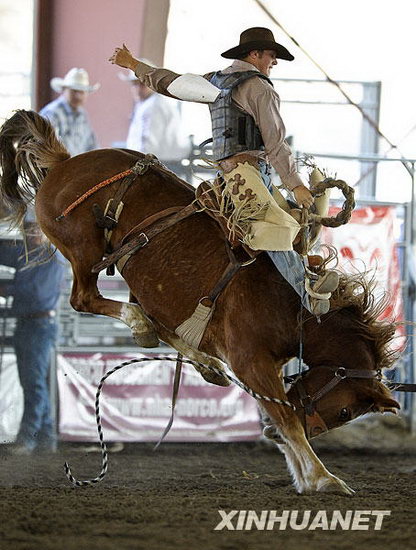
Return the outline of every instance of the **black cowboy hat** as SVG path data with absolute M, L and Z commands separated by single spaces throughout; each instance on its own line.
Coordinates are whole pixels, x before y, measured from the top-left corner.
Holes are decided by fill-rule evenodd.
M 240 35 L 240 41 L 239 45 L 222 53 L 221 56 L 228 59 L 235 59 L 254 50 L 272 50 L 276 52 L 278 58 L 290 61 L 294 60 L 294 56 L 283 46 L 275 41 L 272 31 L 266 28 L 260 27 L 254 27 L 243 31 Z

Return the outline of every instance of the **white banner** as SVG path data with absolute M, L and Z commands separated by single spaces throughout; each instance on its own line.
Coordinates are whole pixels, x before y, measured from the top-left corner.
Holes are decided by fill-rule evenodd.
M 12 353 L 4 353 L 0 358 L 1 363 L 0 372 L 0 443 L 9 443 L 14 441 L 19 429 L 21 419 L 23 412 L 23 392 L 20 385 L 17 368 L 15 355 Z
M 403 320 L 403 303 L 401 289 L 400 267 L 396 242 L 400 238 L 398 224 L 394 207 L 386 206 L 370 206 L 362 208 L 358 208 L 353 211 L 351 219 L 346 225 L 334 229 L 328 228 L 323 228 L 321 242 L 332 245 L 339 251 L 339 266 L 342 270 L 352 273 L 359 271 L 369 271 L 369 277 L 374 276 L 377 283 L 376 294 L 379 296 L 387 292 L 389 297 L 389 304 L 381 318 L 397 322 Z M 402 347 L 404 343 L 405 327 L 398 327 L 397 333 L 399 337 L 394 342 L 394 347 Z M 329 213 L 333 217 L 340 209 L 332 207 Z
M 171 415 L 171 402 L 175 362 L 152 360 L 150 355 L 149 361 L 125 367 L 116 372 L 106 380 L 100 400 L 100 409 L 105 441 L 158 441 Z M 256 401 L 233 384 L 225 388 L 209 384 L 189 365 L 184 365 L 175 411 L 175 420 L 165 441 L 198 442 L 257 440 L 261 432 Z M 58 355 L 57 368 L 60 410 L 59 429 L 60 439 L 78 441 L 94 441 L 98 438 L 94 410 L 96 389 L 103 375 L 117 365 L 132 358 L 145 357 L 131 354 L 109 354 L 66 353 Z

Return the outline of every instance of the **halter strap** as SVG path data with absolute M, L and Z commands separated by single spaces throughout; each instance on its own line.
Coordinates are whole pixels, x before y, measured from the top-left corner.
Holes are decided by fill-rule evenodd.
M 364 379 L 381 378 L 381 371 L 377 370 L 378 371 L 355 369 L 349 369 L 342 367 L 321 366 L 324 368 L 328 368 L 334 370 L 334 375 L 332 379 L 319 390 L 310 398 L 312 403 L 317 401 L 330 391 L 343 380 L 347 378 L 359 378 Z
M 322 365 L 321 368 L 325 368 L 333 370 L 333 377 L 321 388 L 311 396 L 307 392 L 302 379 L 308 371 L 294 377 L 285 377 L 285 381 L 295 383 L 301 405 L 305 411 L 305 423 L 304 427 L 307 438 L 310 439 L 328 430 L 326 423 L 316 409 L 315 403 L 339 384 L 343 380 L 348 378 L 371 379 L 375 378 L 381 380 L 382 373 L 380 369 L 376 370 L 350 369 L 343 367 Z

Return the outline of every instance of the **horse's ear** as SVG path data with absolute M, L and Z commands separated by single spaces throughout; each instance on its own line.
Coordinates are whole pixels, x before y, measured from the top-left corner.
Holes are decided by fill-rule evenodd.
M 400 404 L 392 398 L 385 396 L 381 394 L 377 394 L 374 398 L 374 404 L 372 408 L 373 412 L 377 412 L 384 413 L 390 412 L 397 415 L 397 409 L 400 409 Z
M 393 399 L 391 393 L 384 384 L 378 383 L 376 387 L 370 388 L 366 387 L 364 391 L 365 391 L 365 396 L 367 400 L 371 400 L 373 402 L 373 406 L 370 408 L 374 412 L 378 412 L 383 413 L 390 412 L 397 415 L 397 409 L 400 409 L 400 405 L 397 401 Z

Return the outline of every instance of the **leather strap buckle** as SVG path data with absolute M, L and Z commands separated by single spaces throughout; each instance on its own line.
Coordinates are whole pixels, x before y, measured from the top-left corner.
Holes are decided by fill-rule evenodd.
M 343 379 L 347 378 L 347 373 L 345 367 L 339 367 L 335 372 L 335 376 L 337 376 L 339 378 Z
M 139 234 L 139 237 L 144 237 L 145 241 L 144 243 L 139 246 L 143 247 L 145 246 L 149 243 L 149 239 L 147 235 L 143 232 Z

